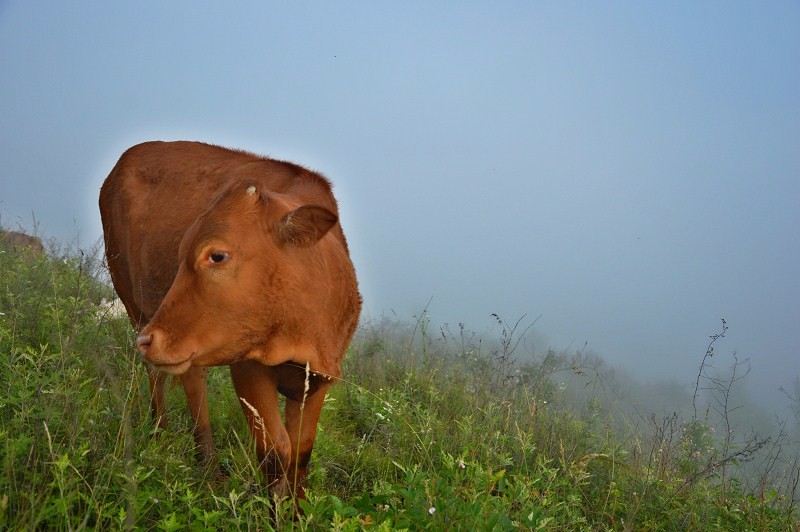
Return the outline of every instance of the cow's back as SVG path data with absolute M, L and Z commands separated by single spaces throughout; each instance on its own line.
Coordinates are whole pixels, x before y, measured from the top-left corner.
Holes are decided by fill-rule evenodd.
M 116 289 L 136 326 L 142 326 L 150 320 L 173 281 L 178 268 L 178 248 L 185 231 L 208 206 L 225 185 L 236 179 L 253 178 L 266 184 L 271 190 L 284 191 L 291 187 L 299 175 L 309 172 L 298 166 L 202 143 L 181 141 L 177 142 L 148 142 L 134 146 L 123 154 L 103 184 L 100 195 L 100 208 L 109 270 Z M 332 208 L 337 208 L 331 196 Z

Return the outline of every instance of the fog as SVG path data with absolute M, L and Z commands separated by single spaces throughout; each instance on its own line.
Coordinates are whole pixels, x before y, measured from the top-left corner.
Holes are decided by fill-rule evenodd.
M 525 314 L 537 318 L 531 349 L 591 350 L 612 365 L 647 381 L 660 380 L 691 388 L 709 338 L 725 317 L 731 329 L 716 349 L 723 355 L 751 359 L 748 394 L 775 413 L 800 372 L 800 68 L 800 5 L 791 2 L 606 4 L 522 3 L 314 3 L 227 5 L 190 2 L 83 3 L 41 4 L 0 2 L 0 223 L 87 247 L 102 236 L 96 200 L 101 182 L 125 148 L 148 139 L 189 139 L 236 147 L 304 164 L 327 175 L 333 182 L 365 299 L 365 319 L 413 320 L 425 307 L 433 323 L 496 334 L 492 312 L 512 321 Z

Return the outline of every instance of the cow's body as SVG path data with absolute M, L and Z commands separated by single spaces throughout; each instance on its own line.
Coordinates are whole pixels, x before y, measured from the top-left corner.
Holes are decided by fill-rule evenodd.
M 100 201 L 108 263 L 113 283 L 139 335 L 137 342 L 150 368 L 154 416 L 164 424 L 163 372 L 180 375 L 196 425 L 195 435 L 204 458 L 214 455 L 206 401 L 205 366 L 230 365 L 233 381 L 244 408 L 270 485 L 282 492 L 304 477 L 324 396 L 332 380 L 340 375 L 340 363 L 357 324 L 360 306 L 356 280 L 329 183 L 321 176 L 296 165 L 200 143 L 188 142 L 149 142 L 132 147 L 122 156 L 102 186 Z M 278 411 L 277 391 L 287 396 L 285 424 Z

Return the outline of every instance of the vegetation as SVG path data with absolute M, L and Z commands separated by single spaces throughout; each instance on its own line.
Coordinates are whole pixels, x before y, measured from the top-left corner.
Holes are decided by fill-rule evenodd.
M 225 475 L 198 467 L 181 391 L 174 386 L 169 393 L 170 428 L 157 434 L 149 416 L 147 378 L 133 347 L 133 333 L 125 317 L 114 317 L 101 302 L 114 294 L 103 280 L 102 266 L 93 256 L 55 256 L 0 250 L 0 529 L 233 529 L 362 530 L 425 529 L 440 530 L 791 530 L 797 527 L 792 496 L 775 489 L 748 490 L 734 475 L 719 472 L 746 458 L 732 440 L 716 439 L 706 419 L 652 421 L 656 430 L 635 432 L 608 421 L 608 413 L 590 392 L 582 410 L 570 406 L 569 393 L 555 376 L 564 368 L 571 377 L 585 371 L 587 357 L 550 353 L 523 363 L 512 358 L 520 331 L 499 319 L 500 343 L 490 347 L 460 330 L 454 335 L 443 329 L 434 340 L 424 315 L 410 328 L 383 323 L 363 327 L 349 354 L 344 380 L 333 389 L 324 410 L 309 479 L 308 500 L 301 502 L 303 514 L 294 518 L 291 502 L 279 501 L 271 519 L 272 502 L 261 486 L 247 429 L 224 367 L 210 371 L 213 425 Z

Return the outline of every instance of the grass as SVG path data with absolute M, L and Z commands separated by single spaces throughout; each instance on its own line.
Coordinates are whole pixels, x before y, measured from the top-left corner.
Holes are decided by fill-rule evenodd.
M 734 481 L 723 484 L 711 474 L 686 483 L 698 467 L 692 442 L 709 436 L 704 430 L 671 443 L 642 436 L 634 441 L 568 408 L 551 376 L 553 357 L 518 366 L 508 379 L 508 359 L 483 353 L 470 342 L 445 348 L 429 339 L 424 318 L 411 333 L 381 324 L 363 328 L 347 357 L 344 380 L 332 389 L 323 412 L 309 478 L 308 500 L 301 503 L 304 515 L 293 519 L 290 502 L 279 502 L 276 521 L 269 520 L 272 503 L 261 485 L 249 434 L 225 367 L 210 371 L 210 400 L 217 447 L 230 476 L 223 479 L 197 465 L 182 391 L 173 386 L 168 393 L 170 428 L 157 434 L 149 415 L 147 377 L 133 349 L 133 333 L 126 319 L 105 315 L 100 300 L 112 296 L 96 260 L 83 256 L 57 258 L 0 250 L 0 529 L 210 529 L 383 530 L 408 529 L 459 530 L 797 530 L 793 508 L 776 493 L 748 494 Z

